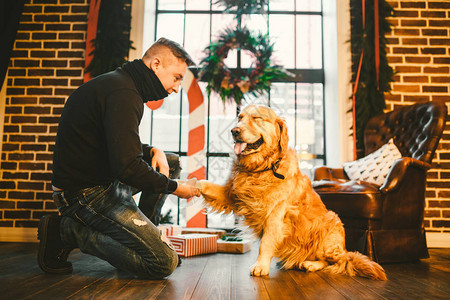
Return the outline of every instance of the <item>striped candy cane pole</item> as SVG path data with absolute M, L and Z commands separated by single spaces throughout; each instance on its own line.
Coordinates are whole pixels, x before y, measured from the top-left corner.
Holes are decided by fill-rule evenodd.
M 85 66 L 89 66 L 93 58 L 92 52 L 94 48 L 92 41 L 96 39 L 97 31 L 98 18 L 100 9 L 100 5 L 101 1 L 97 0 L 98 1 L 91 1 L 90 4 L 88 19 L 86 48 L 85 55 Z M 84 83 L 92 79 L 90 72 L 85 71 L 84 76 Z
M 189 173 L 188 178 L 206 179 L 206 173 L 205 136 L 205 127 L 204 123 L 205 115 L 204 100 L 203 95 L 194 74 L 188 69 L 181 84 L 183 89 L 187 92 L 189 107 L 189 125 L 188 148 L 187 157 L 188 155 L 187 168 Z M 187 227 L 206 227 L 206 211 L 199 202 L 198 200 L 197 203 L 191 200 L 186 207 L 186 213 Z

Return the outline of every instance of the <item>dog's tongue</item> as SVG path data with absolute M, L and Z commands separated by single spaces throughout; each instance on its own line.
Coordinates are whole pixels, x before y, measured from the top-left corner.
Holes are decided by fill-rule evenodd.
M 238 155 L 243 151 L 244 151 L 247 145 L 247 143 L 240 143 L 236 142 L 235 144 L 234 151 L 236 155 Z

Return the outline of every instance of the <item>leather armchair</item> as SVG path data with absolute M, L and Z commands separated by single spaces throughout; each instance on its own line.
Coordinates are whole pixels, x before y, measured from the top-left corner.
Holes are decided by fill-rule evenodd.
M 348 251 L 358 251 L 365 254 L 374 260 L 380 263 L 410 261 L 428 257 L 428 253 L 423 223 L 425 202 L 426 180 L 426 175 L 444 129 L 447 110 L 445 104 L 434 102 L 426 102 L 404 107 L 376 116 L 369 120 L 364 132 L 365 155 L 369 154 L 376 150 L 393 138 L 396 145 L 403 157 L 395 161 L 385 181 L 381 186 L 363 181 L 351 181 L 343 169 L 321 167 L 315 170 L 313 186 L 322 199 L 327 208 L 337 213 L 344 224 L 346 235 L 346 246 Z

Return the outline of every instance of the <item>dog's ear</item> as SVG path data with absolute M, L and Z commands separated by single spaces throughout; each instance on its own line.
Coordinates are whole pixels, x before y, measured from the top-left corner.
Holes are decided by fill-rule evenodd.
M 287 130 L 287 125 L 285 120 L 281 118 L 276 119 L 280 129 L 279 145 L 281 154 L 284 155 L 286 152 L 288 148 L 288 144 L 289 140 Z

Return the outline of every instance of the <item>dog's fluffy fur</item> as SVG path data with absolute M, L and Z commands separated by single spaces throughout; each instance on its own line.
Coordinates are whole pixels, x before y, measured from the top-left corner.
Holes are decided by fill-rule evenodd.
M 208 181 L 201 181 L 202 193 L 206 203 L 217 211 L 245 216 L 244 222 L 261 238 L 258 260 L 250 269 L 251 275 L 257 276 L 268 275 L 272 257 L 277 257 L 285 269 L 299 268 L 309 271 L 317 271 L 325 268 L 335 273 L 345 273 L 352 276 L 357 275 L 379 280 L 387 280 L 383 267 L 357 252 L 347 252 L 345 248 L 345 234 L 343 226 L 339 218 L 334 212 L 327 210 L 317 193 L 313 190 L 310 180 L 300 172 L 296 155 L 292 149 L 288 149 L 288 135 L 285 121 L 279 117 L 269 107 L 252 105 L 246 108 L 239 116 L 237 125 L 232 130 L 236 156 L 229 179 L 225 185 L 221 186 Z

